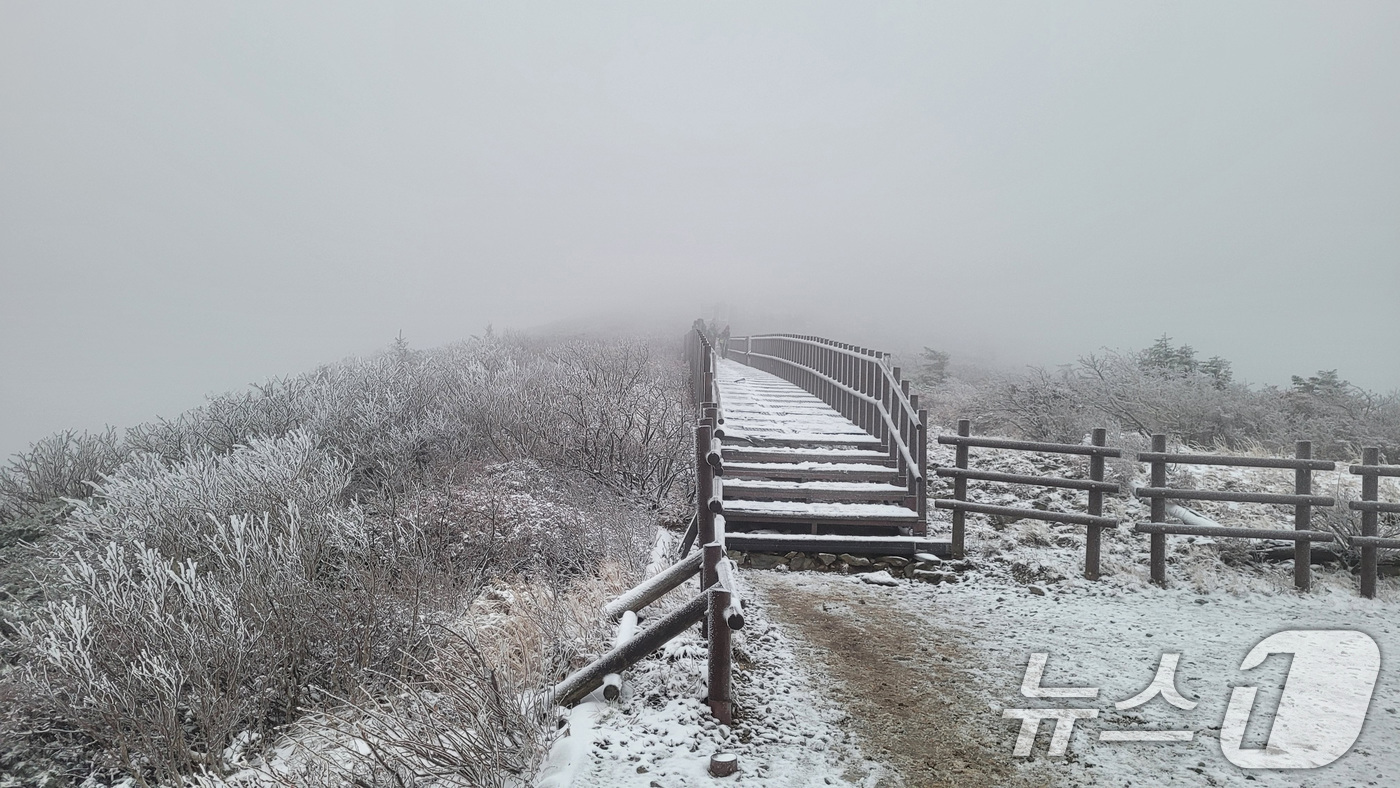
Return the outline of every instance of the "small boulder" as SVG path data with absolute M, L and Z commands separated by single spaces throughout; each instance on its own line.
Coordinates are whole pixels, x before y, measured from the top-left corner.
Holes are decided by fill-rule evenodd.
M 866 567 L 872 565 L 870 559 L 862 556 L 857 556 L 849 554 L 840 554 L 839 559 L 848 566 L 855 567 Z
M 824 566 L 829 566 L 837 560 L 837 556 L 835 554 L 825 553 L 818 553 L 816 557 L 821 563 Z
M 894 578 L 886 571 L 881 571 L 865 573 L 859 575 L 859 579 L 864 582 L 876 585 L 894 587 L 899 585 L 899 581 Z
M 1042 586 L 1032 585 L 1027 588 L 1031 594 L 1039 596 L 1046 596 L 1046 591 Z

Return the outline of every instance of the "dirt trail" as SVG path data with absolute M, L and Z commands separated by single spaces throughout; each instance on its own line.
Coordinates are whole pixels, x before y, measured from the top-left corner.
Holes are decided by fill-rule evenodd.
M 745 572 L 745 584 L 752 588 L 767 617 L 781 625 L 799 653 L 806 652 L 815 671 L 831 677 L 836 698 L 845 706 L 867 753 L 887 762 L 903 777 L 907 788 L 1002 786 L 1030 787 L 1056 784 L 1051 776 L 1017 768 L 1010 760 L 1007 728 L 992 716 L 967 671 L 977 665 L 976 657 L 964 644 L 966 636 L 951 628 L 931 633 L 913 625 L 890 602 L 895 589 L 860 584 L 845 578 L 810 573 Z

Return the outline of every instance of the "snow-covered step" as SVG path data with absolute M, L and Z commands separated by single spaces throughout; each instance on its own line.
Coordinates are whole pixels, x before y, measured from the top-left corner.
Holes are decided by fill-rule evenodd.
M 855 555 L 895 555 L 908 557 L 918 553 L 927 553 L 942 557 L 951 555 L 951 542 L 944 540 L 936 540 L 920 537 L 810 534 L 787 534 L 749 532 L 725 534 L 728 549 L 736 551 L 761 552 L 847 553 Z
M 841 523 L 848 524 L 911 525 L 918 521 L 918 513 L 900 505 L 872 503 L 812 502 L 753 500 L 732 500 L 725 498 L 724 513 L 727 522 L 790 522 L 820 524 Z
M 869 503 L 889 502 L 901 504 L 908 491 L 903 487 L 890 484 L 831 481 L 793 482 L 795 481 L 734 479 L 725 481 L 723 487 L 725 496 L 730 499 L 753 500 L 782 500 L 835 501 Z
M 835 481 L 892 483 L 897 475 L 893 468 L 869 463 L 777 462 L 725 462 L 725 485 L 730 484 L 730 479 L 759 479 L 801 481 Z
M 881 445 L 879 440 L 856 428 L 852 431 L 837 432 L 833 430 L 813 431 L 791 431 L 749 427 L 735 420 L 726 419 L 724 442 L 731 444 L 762 446 L 826 446 L 877 447 Z
M 836 447 L 777 447 L 732 445 L 723 447 L 723 455 L 726 461 L 745 462 L 826 462 L 862 463 L 878 465 L 890 461 L 887 452 L 867 449 L 852 449 Z

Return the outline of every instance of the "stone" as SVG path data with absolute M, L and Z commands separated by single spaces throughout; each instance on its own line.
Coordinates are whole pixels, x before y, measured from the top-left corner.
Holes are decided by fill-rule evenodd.
M 824 566 L 829 566 L 837 560 L 837 556 L 835 554 L 825 553 L 818 553 L 816 557 Z
M 922 563 L 937 564 L 942 562 L 942 559 L 933 554 L 920 552 L 914 554 L 913 559 L 918 562 Z
M 839 559 L 848 566 L 857 567 L 863 567 L 870 566 L 872 562 L 868 558 L 861 556 L 857 556 L 849 554 L 840 554 Z
M 901 574 L 906 578 L 912 578 L 919 567 L 913 563 L 908 564 L 901 570 Z
M 859 579 L 863 582 L 876 585 L 894 587 L 898 586 L 899 582 L 886 571 L 881 571 L 865 573 L 859 575 Z
M 757 569 L 772 569 L 786 564 L 786 559 L 782 556 L 769 553 L 750 553 L 749 558 L 750 566 Z
M 909 559 L 899 556 L 884 556 L 879 559 L 880 562 L 886 564 L 892 568 L 901 569 L 909 563 L 910 563 Z
M 1031 585 L 1028 589 L 1031 594 L 1039 596 L 1046 596 L 1046 591 L 1043 587 L 1035 585 Z
M 797 554 L 790 559 L 789 566 L 791 570 L 802 570 L 807 568 L 809 560 L 804 554 Z
M 945 578 L 945 574 L 940 572 L 936 572 L 925 570 L 915 570 L 913 573 L 913 579 L 922 582 L 933 584 L 938 584 L 943 582 Z

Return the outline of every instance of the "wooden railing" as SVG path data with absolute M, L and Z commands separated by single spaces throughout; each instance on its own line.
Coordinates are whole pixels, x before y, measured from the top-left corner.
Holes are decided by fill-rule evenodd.
M 1313 459 L 1310 441 L 1299 441 L 1292 459 L 1167 452 L 1167 435 L 1152 435 L 1152 451 L 1136 453 L 1135 460 L 1148 466 L 1149 485 L 1132 488 L 1131 494 L 1150 502 L 1150 522 L 1133 524 L 1136 532 L 1149 535 L 1150 577 L 1155 584 L 1166 586 L 1167 534 L 1294 542 L 1295 586 L 1304 592 L 1311 587 L 1312 544 L 1341 542 L 1360 550 L 1360 594 L 1372 599 L 1376 593 L 1378 549 L 1400 549 L 1400 538 L 1378 536 L 1380 513 L 1400 514 L 1400 502 L 1379 501 L 1379 477 L 1400 477 L 1400 465 L 1379 465 L 1379 448 L 1364 448 L 1362 464 L 1349 466 L 1350 473 L 1362 477 L 1361 500 L 1350 501 L 1347 508 L 1361 513 L 1360 536 L 1312 528 L 1313 509 L 1337 505 L 1333 497 L 1313 494 L 1313 472 L 1337 470 L 1333 461 Z M 1103 514 L 1103 495 L 1121 492 L 1118 485 L 1104 480 L 1104 458 L 1122 456 L 1119 449 L 1105 446 L 1105 430 L 1094 429 L 1090 444 L 1060 444 L 971 436 L 969 420 L 960 420 L 957 435 L 938 435 L 937 443 L 957 447 L 953 468 L 936 468 L 936 476 L 953 480 L 953 497 L 935 499 L 935 508 L 951 510 L 953 523 L 951 553 L 960 557 L 964 552 L 966 513 L 1076 524 L 1086 526 L 1085 578 L 1100 578 L 1100 530 L 1118 526 L 1118 519 Z M 1167 485 L 1167 466 L 1173 464 L 1288 469 L 1295 471 L 1294 493 L 1282 493 L 1174 488 Z M 1089 479 L 1076 479 L 975 470 L 969 467 L 970 447 L 1089 456 Z M 1181 513 L 1188 522 L 1168 524 L 1169 502 L 1195 500 L 1292 506 L 1293 528 L 1258 528 L 1220 525 Z M 968 500 L 968 481 L 997 482 L 1088 491 L 1088 505 L 1085 513 L 1051 511 L 981 503 Z
M 967 512 L 1085 525 L 1086 530 L 1085 578 L 1096 581 L 1100 575 L 1100 541 L 1102 528 L 1118 526 L 1115 518 L 1102 516 L 1103 494 L 1119 492 L 1118 484 L 1104 481 L 1104 458 L 1121 456 L 1121 450 L 1106 446 L 1106 429 L 1093 429 L 1091 445 L 1045 443 L 970 436 L 970 420 L 959 420 L 957 436 L 939 435 L 937 443 L 956 446 L 954 468 L 936 468 L 937 476 L 954 479 L 954 495 L 952 499 L 936 499 L 936 508 L 952 510 L 952 553 L 954 557 L 963 557 L 965 548 L 965 516 Z M 1089 480 L 1013 474 L 969 469 L 969 449 L 976 447 L 1090 456 L 1090 476 Z M 967 484 L 968 480 L 1008 483 L 1087 491 L 1087 513 L 1083 514 L 986 504 L 967 501 Z
M 919 407 L 919 395 L 910 393 L 909 381 L 902 379 L 902 369 L 891 364 L 889 354 L 813 336 L 770 334 L 732 338 L 724 349 L 726 356 L 784 379 L 808 391 L 881 441 L 899 475 L 896 484 L 906 487 L 905 505 L 919 514 L 915 535 L 927 534 L 927 412 Z
M 727 556 L 722 491 L 723 460 L 719 431 L 722 420 L 714 376 L 718 358 L 708 337 L 697 328 L 686 337 L 685 351 L 691 374 L 691 394 L 699 416 L 695 432 L 695 512 L 682 545 L 680 560 L 610 602 L 603 610 L 608 617 L 619 622 L 613 649 L 557 684 L 553 692 L 557 704 L 571 706 L 602 686 L 606 700 L 619 698 L 622 671 L 700 621 L 706 634 L 708 647 L 707 700 L 713 714 L 721 724 L 732 724 L 732 631 L 744 627 L 742 598 L 736 580 L 736 566 Z M 639 613 L 698 573 L 700 577 L 699 594 L 649 626 L 640 629 Z M 692 555 L 689 548 L 698 539 L 702 549 Z
M 1378 519 L 1380 513 L 1400 514 L 1400 503 L 1379 501 L 1379 477 L 1400 477 L 1400 465 L 1379 465 L 1379 448 L 1365 448 L 1363 452 L 1362 465 L 1350 465 L 1349 472 L 1362 477 L 1361 501 L 1349 501 L 1349 509 L 1361 512 L 1362 521 L 1361 525 L 1362 535 L 1350 537 L 1351 544 L 1361 547 L 1361 594 L 1368 598 L 1374 598 L 1376 589 L 1378 549 L 1400 549 L 1400 539 L 1378 537 Z
M 1150 534 L 1150 564 L 1152 581 L 1159 585 L 1166 585 L 1166 534 L 1293 541 L 1295 545 L 1295 586 L 1304 592 L 1310 588 L 1311 546 L 1313 542 L 1332 542 L 1334 534 L 1311 530 L 1311 515 L 1313 507 L 1329 507 L 1336 504 L 1332 497 L 1312 495 L 1312 472 L 1335 470 L 1335 462 L 1311 459 L 1312 445 L 1310 441 L 1297 441 L 1295 458 L 1267 458 L 1171 453 L 1166 452 L 1167 435 L 1157 434 L 1152 436 L 1152 452 L 1138 453 L 1138 461 L 1150 464 L 1150 486 L 1136 488 L 1135 495 L 1151 500 L 1151 522 L 1135 524 L 1135 531 Z M 1287 494 L 1175 489 L 1167 486 L 1166 469 L 1167 464 L 1188 464 L 1262 468 L 1285 468 L 1295 470 L 1295 493 Z M 1294 529 L 1263 529 L 1166 523 L 1166 504 L 1168 499 L 1195 500 L 1285 505 L 1294 507 Z

